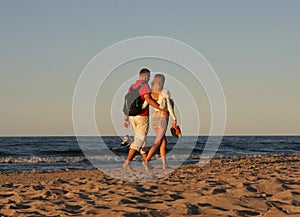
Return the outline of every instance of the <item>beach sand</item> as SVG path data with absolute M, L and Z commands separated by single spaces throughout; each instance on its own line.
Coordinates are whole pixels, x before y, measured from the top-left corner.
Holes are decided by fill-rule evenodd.
M 0 173 L 0 216 L 134 216 L 242 216 L 268 216 L 272 217 L 291 216 L 300 216 L 300 154 L 291 156 L 263 157 L 250 157 L 227 160 L 213 160 L 201 168 L 198 164 L 184 165 L 161 179 L 142 182 L 123 181 L 110 177 L 98 170 L 79 170 L 43 172 Z

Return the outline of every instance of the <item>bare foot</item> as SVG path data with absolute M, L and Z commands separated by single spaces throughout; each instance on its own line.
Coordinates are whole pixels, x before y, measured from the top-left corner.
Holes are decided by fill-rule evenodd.
M 146 172 L 149 172 L 150 170 L 148 163 L 149 162 L 145 162 L 143 161 L 142 163 L 144 167 Z
M 168 166 L 167 165 L 163 165 L 162 168 L 163 170 L 167 170 L 168 168 Z
M 132 172 L 132 168 L 130 166 L 128 162 L 126 162 L 123 164 L 123 168 L 131 172 Z

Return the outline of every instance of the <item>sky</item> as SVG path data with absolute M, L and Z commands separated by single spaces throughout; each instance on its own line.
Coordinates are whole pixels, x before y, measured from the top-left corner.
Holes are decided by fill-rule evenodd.
M 186 43 L 202 54 L 209 62 L 214 69 L 222 85 L 226 97 L 227 113 L 227 121 L 225 135 L 300 135 L 300 84 L 300 30 L 299 26 L 300 16 L 300 2 L 295 0 L 281 1 L 240 1 L 236 0 L 220 1 L 113 1 L 98 1 L 56 0 L 48 1 L 30 0 L 24 1 L 0 0 L 0 127 L 0 136 L 35 135 L 74 135 L 72 120 L 72 100 L 77 80 L 85 67 L 93 57 L 106 48 L 122 40 L 140 36 L 160 36 L 169 37 Z M 184 70 L 172 63 L 149 60 L 136 60 L 117 69 L 113 75 L 119 75 L 124 71 L 137 74 L 140 67 L 147 66 L 154 72 L 170 73 L 166 83 L 173 94 L 174 100 L 180 101 L 184 97 L 177 91 L 171 76 L 176 77 L 183 83 L 189 83 L 190 78 L 180 77 L 180 72 Z M 122 126 L 122 113 L 116 109 L 112 117 L 106 114 L 111 113 L 112 99 L 108 97 L 101 100 L 101 90 L 95 107 L 98 127 L 106 135 L 115 135 L 114 125 L 119 121 Z M 200 135 L 209 133 L 211 117 L 209 103 L 201 87 L 191 83 L 190 88 L 199 109 L 200 123 Z M 190 120 L 189 105 L 178 108 L 179 119 Z M 183 131 L 188 135 L 198 123 L 185 124 Z M 118 94 L 117 102 L 122 101 L 122 94 Z

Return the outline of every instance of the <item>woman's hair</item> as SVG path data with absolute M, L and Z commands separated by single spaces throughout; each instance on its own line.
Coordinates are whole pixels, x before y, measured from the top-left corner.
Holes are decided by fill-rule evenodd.
M 159 94 L 162 90 L 164 86 L 165 78 L 166 77 L 162 74 L 156 74 L 154 77 L 153 81 L 152 82 L 151 91 L 151 95 L 153 99 L 157 101 L 159 96 Z

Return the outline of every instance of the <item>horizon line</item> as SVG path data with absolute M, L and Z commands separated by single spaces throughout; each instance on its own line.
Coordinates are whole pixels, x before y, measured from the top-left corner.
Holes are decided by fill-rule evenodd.
M 224 137 L 229 136 L 300 136 L 300 134 L 233 134 L 215 135 L 211 135 L 205 134 L 193 135 L 189 134 L 187 135 L 183 135 L 183 137 L 202 136 L 220 136 Z M 0 135 L 0 137 L 99 137 L 100 135 L 4 135 Z M 102 135 L 100 136 L 120 136 L 118 135 L 112 135 L 106 134 L 107 135 Z M 150 136 L 156 136 L 154 135 L 147 135 Z M 170 136 L 172 135 L 167 135 Z M 124 134 L 123 136 L 125 136 Z M 121 135 L 120 137 L 122 137 Z

